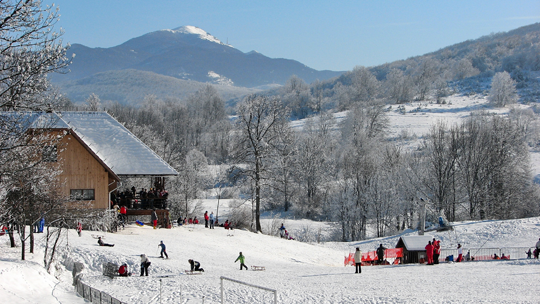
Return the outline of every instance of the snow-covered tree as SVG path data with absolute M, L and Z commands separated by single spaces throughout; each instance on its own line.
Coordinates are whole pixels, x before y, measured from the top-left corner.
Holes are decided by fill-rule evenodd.
M 89 96 L 86 100 L 86 109 L 89 111 L 100 111 L 102 106 L 101 105 L 101 101 L 98 95 L 97 95 L 93 93 L 89 95 Z
M 503 107 L 508 104 L 515 103 L 518 99 L 515 82 L 507 71 L 495 73 L 492 80 L 491 87 L 488 99 L 494 105 L 499 107 Z

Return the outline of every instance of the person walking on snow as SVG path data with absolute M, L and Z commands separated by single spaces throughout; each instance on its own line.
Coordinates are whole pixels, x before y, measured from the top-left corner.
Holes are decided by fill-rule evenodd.
M 145 254 L 141 254 L 140 256 L 141 260 L 141 272 L 140 276 L 142 276 L 145 274 L 147 277 L 148 275 L 148 269 L 151 263 Z
M 282 222 L 280 229 L 279 227 L 280 237 L 283 238 L 284 238 L 285 230 L 285 228 Z
M 208 227 L 209 216 L 207 210 L 204 215 L 205 224 L 205 228 L 209 228 Z
M 357 246 L 354 256 L 355 266 L 356 270 L 355 273 L 361 273 L 361 268 L 362 254 L 361 250 Z
M 456 261 L 457 262 L 462 262 L 463 260 L 463 256 L 462 254 L 463 250 L 460 243 L 459 245 L 458 243 L 457 251 L 458 249 L 458 257 Z
M 209 216 L 209 221 L 210 229 L 214 229 L 214 215 L 212 211 L 211 214 Z
M 239 255 L 235 261 L 235 263 L 238 261 L 240 261 L 240 270 L 242 270 L 244 266 L 247 271 L 248 269 L 248 267 L 244 264 L 245 258 L 242 253 L 241 251 L 239 254 Z
M 164 243 L 162 242 L 164 241 L 160 241 L 160 245 L 159 243 L 158 247 L 161 247 L 160 257 L 163 258 L 164 253 L 165 255 L 168 260 L 168 255 L 166 251 L 166 247 Z

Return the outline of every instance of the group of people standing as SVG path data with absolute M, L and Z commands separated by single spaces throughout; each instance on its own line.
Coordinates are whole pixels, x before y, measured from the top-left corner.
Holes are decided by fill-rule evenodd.
M 232 229 L 232 224 L 227 219 L 223 224 L 219 224 L 217 217 L 215 217 L 213 212 L 208 213 L 208 211 L 207 210 L 204 214 L 205 228 L 214 229 L 215 225 L 216 226 L 224 227 L 227 230 Z M 190 224 L 199 224 L 199 219 L 198 221 L 197 217 L 191 218 L 187 218 L 179 217 L 177 221 L 178 226 L 186 225 Z
M 425 248 L 426 250 L 427 261 L 428 265 L 440 264 L 439 263 L 439 258 L 441 250 L 440 244 L 440 240 L 436 240 L 434 237 L 432 241 L 428 241 L 428 243 Z M 458 259 L 463 257 L 462 256 L 462 251 L 460 254 L 459 251 L 460 245 L 458 244 L 459 245 L 458 250 L 459 255 Z

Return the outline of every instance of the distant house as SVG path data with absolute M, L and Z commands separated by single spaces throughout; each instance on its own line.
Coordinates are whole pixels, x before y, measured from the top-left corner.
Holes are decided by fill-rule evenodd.
M 425 248 L 428 242 L 433 240 L 433 236 L 427 235 L 423 235 L 421 236 L 402 236 L 398 241 L 396 248 L 403 248 L 403 264 L 410 263 L 419 263 L 420 260 L 427 258 Z
M 120 187 L 120 181 L 122 177 L 160 177 L 175 176 L 179 173 L 115 119 L 105 112 L 63 112 L 59 113 L 31 113 L 34 117 L 31 128 L 39 128 L 47 130 L 53 133 L 66 133 L 59 144 L 61 148 L 54 146 L 43 150 L 43 157 L 52 162 L 58 162 L 62 172 L 59 176 L 62 183 L 61 188 L 64 195 L 69 196 L 74 200 L 88 201 L 91 208 L 98 209 L 110 209 L 110 194 Z

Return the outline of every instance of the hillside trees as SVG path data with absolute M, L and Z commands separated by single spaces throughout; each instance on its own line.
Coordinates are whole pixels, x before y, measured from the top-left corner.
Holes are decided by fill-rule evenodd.
M 336 161 L 336 156 L 335 158 L 337 143 L 332 132 L 332 128 L 335 123 L 331 113 L 322 113 L 321 115 L 308 119 L 301 134 L 298 137 L 297 146 L 298 152 L 295 157 L 294 170 L 293 174 L 298 193 L 296 211 L 309 218 L 315 218 L 320 217 L 323 213 L 323 206 L 327 199 L 327 185 L 335 175 Z

